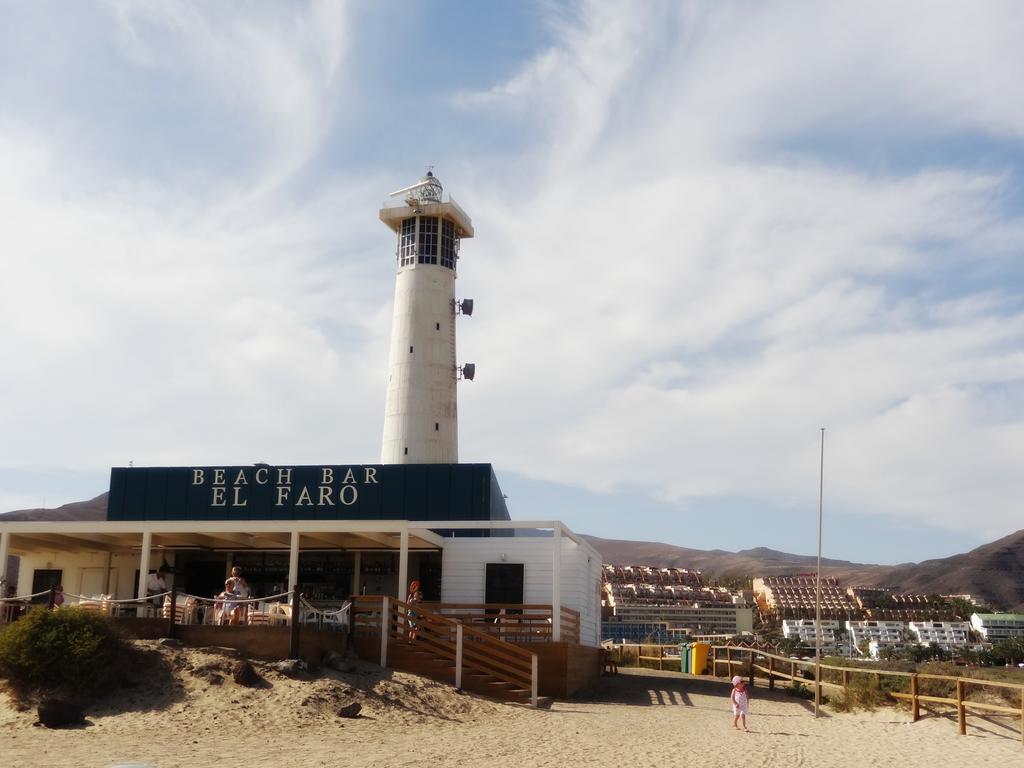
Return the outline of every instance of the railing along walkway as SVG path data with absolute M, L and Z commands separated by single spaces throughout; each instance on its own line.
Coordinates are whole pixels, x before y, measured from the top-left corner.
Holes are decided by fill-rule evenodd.
M 872 687 L 897 700 L 910 702 L 912 722 L 920 720 L 921 703 L 949 706 L 956 709 L 959 733 L 966 736 L 967 716 L 972 711 L 1019 717 L 1022 746 L 1024 746 L 1024 683 L 1014 683 L 951 675 L 870 669 L 821 663 L 822 678 L 818 684 L 822 690 L 847 691 L 857 678 L 869 680 Z M 777 680 L 814 687 L 815 660 L 797 659 L 745 645 L 713 645 L 708 662 L 713 676 L 729 678 L 738 673 L 749 674 L 751 685 L 758 673 L 767 677 L 768 687 L 773 689 Z M 636 661 L 656 663 L 659 670 L 680 666 L 679 646 L 650 643 L 628 643 L 613 646 L 615 663 L 624 666 L 625 654 L 634 648 Z M 1015 704 L 999 704 L 970 698 L 971 694 L 985 689 L 994 690 Z M 932 695 L 944 689 L 953 695 Z M 901 682 L 882 684 L 887 677 Z M 892 690 L 895 685 L 906 690 Z
M 920 720 L 920 706 L 922 702 L 949 706 L 956 708 L 959 734 L 966 735 L 968 713 L 972 710 L 1008 715 L 1019 717 L 1022 746 L 1024 746 L 1024 683 L 1013 683 L 958 676 L 927 673 L 875 670 L 826 664 L 819 665 L 823 673 L 833 673 L 839 682 L 826 680 L 824 675 L 816 682 L 814 678 L 815 660 L 796 659 L 752 648 L 725 645 L 712 647 L 712 673 L 717 676 L 731 677 L 736 667 L 750 670 L 751 683 L 757 672 L 767 675 L 769 688 L 774 688 L 776 679 L 836 690 L 848 690 L 854 678 L 861 677 L 870 680 L 876 689 L 883 690 L 883 678 L 900 679 L 907 690 L 886 690 L 885 693 L 895 699 L 910 702 L 912 722 Z M 969 699 L 969 694 L 982 689 L 994 689 L 1020 701 L 1019 707 Z M 922 693 L 922 687 L 940 689 L 952 684 L 954 696 L 941 696 Z M 803 675 L 804 671 L 811 672 L 810 677 Z M 718 675 L 723 667 L 726 674 Z

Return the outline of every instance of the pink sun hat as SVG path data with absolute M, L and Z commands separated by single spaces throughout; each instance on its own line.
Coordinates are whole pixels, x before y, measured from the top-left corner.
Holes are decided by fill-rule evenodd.
M 734 686 L 737 685 L 743 681 L 742 677 L 738 675 L 737 675 L 732 678 L 732 683 Z

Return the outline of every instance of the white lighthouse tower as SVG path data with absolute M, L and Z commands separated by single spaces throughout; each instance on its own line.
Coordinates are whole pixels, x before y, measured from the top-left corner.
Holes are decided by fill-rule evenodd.
M 423 180 L 391 194 L 380 212 L 380 219 L 397 234 L 397 272 L 381 459 L 382 464 L 458 463 L 457 382 L 459 378 L 472 379 L 476 368 L 470 363 L 458 368 L 456 361 L 456 313 L 472 314 L 472 300 L 455 301 L 455 281 L 460 239 L 473 237 L 472 220 L 450 197 L 445 198 L 440 181 L 429 170 Z

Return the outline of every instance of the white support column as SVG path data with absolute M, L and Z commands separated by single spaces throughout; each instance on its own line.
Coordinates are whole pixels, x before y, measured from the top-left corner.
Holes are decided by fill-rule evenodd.
M 361 552 L 354 552 L 354 567 L 352 580 L 351 595 L 361 595 L 361 582 L 360 578 L 361 564 Z
M 288 583 L 285 588 L 289 590 L 298 585 L 299 561 L 299 555 L 300 533 L 297 531 L 291 531 L 289 559 L 289 570 Z
M 102 594 L 107 595 L 111 594 L 110 591 L 110 583 L 112 564 L 113 552 L 108 551 L 106 555 L 105 570 L 103 579 Z
M 6 583 L 8 576 L 7 569 L 8 559 L 8 555 L 10 547 L 11 535 L 9 531 L 0 532 L 0 580 Z M 0 597 L 6 597 L 6 589 L 1 596 Z
M 407 593 L 408 583 L 409 534 L 407 525 L 400 531 L 399 571 L 398 578 L 398 600 L 405 602 L 409 596 Z
M 152 533 L 144 530 L 142 540 L 140 558 L 139 576 L 138 583 L 138 597 L 144 599 L 147 595 L 147 583 L 152 542 Z M 141 603 L 136 614 L 143 615 L 144 608 Z
M 552 539 L 552 566 L 553 570 L 552 581 L 552 642 L 560 642 L 561 636 L 561 523 L 555 522 Z
M 536 708 L 538 704 L 538 659 L 537 654 L 533 653 L 531 660 L 531 703 L 534 708 Z

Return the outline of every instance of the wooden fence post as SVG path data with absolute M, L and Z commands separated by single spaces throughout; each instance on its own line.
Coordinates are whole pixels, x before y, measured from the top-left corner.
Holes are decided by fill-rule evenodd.
M 917 722 L 920 716 L 919 703 L 919 685 L 917 673 L 914 673 L 911 678 L 912 711 L 912 722 Z
M 387 648 L 390 631 L 389 600 L 387 596 L 382 596 L 381 631 L 380 666 L 387 667 Z
M 663 671 L 664 667 L 663 665 L 664 653 L 664 646 L 658 645 L 658 667 L 659 671 Z
M 460 622 L 456 628 L 456 647 L 455 670 L 455 686 L 456 690 L 462 690 L 463 658 L 463 626 Z
M 731 646 L 727 645 L 726 648 L 726 656 L 727 670 L 726 677 L 732 678 L 732 659 Z
M 176 601 L 176 590 L 173 586 L 170 592 L 170 608 L 168 620 L 168 638 L 174 638 L 175 634 L 175 623 Z
M 958 679 L 956 683 L 958 722 L 959 731 L 960 735 L 966 735 L 966 710 L 964 704 L 964 686 L 963 681 Z
M 768 658 L 768 684 L 769 690 L 774 690 L 775 685 L 773 672 L 774 670 L 774 656 L 769 655 Z
M 55 606 L 55 587 L 51 586 L 49 591 L 48 602 L 48 608 L 52 610 Z
M 299 587 L 297 584 L 292 586 L 292 614 L 291 618 L 289 658 L 295 659 L 299 659 L 299 641 L 300 611 L 301 605 Z

